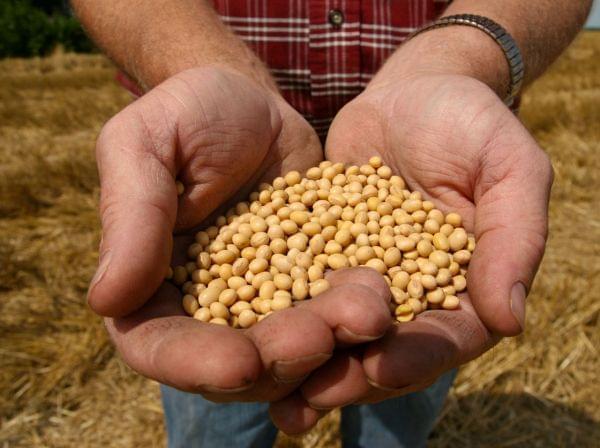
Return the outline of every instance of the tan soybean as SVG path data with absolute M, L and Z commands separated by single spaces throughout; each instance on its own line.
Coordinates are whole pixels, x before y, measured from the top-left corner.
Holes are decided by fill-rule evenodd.
M 419 192 L 407 190 L 405 181 L 384 164 L 380 156 L 374 156 L 364 165 L 352 166 L 326 161 L 306 171 L 305 178 L 299 171 L 291 171 L 269 183 L 261 183 L 245 202 L 240 202 L 215 219 L 212 225 L 196 233 L 194 241 L 187 250 L 189 262 L 167 269 L 166 277 L 184 291 L 181 304 L 185 312 L 200 321 L 240 328 L 249 328 L 272 313 L 294 306 L 295 302 L 310 299 L 329 289 L 331 284 L 325 279 L 325 271 L 358 266 L 370 267 L 382 275 L 390 288 L 393 301 L 392 314 L 398 322 L 409 322 L 429 307 L 451 310 L 461 306 L 457 293 L 467 290 L 466 272 L 476 241 L 462 226 L 462 216 L 453 212 L 445 215 Z M 186 189 L 177 180 L 178 195 Z

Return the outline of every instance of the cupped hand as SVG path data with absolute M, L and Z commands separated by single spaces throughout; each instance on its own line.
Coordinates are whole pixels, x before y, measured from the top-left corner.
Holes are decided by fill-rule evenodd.
M 181 307 L 181 293 L 176 287 L 162 282 L 172 257 L 178 265 L 183 263 L 187 246 L 193 241 L 192 228 L 229 200 L 245 193 L 259 180 L 269 179 L 293 169 L 303 170 L 318 163 L 322 157 L 322 150 L 313 129 L 275 93 L 266 90 L 239 74 L 214 68 L 185 71 L 159 85 L 110 120 L 103 130 L 96 146 L 101 183 L 101 211 L 103 234 L 100 266 L 92 282 L 88 297 L 91 308 L 106 318 L 108 331 L 126 363 L 141 374 L 183 390 L 200 393 L 214 401 L 246 400 L 259 401 L 280 399 L 291 392 L 314 369 L 331 357 L 336 342 L 353 343 L 371 340 L 384 334 L 390 323 L 387 303 L 389 295 L 375 291 L 364 282 L 354 288 L 355 314 L 336 315 L 332 311 L 349 292 L 351 285 L 340 283 L 306 306 L 277 313 L 246 331 L 206 324 L 185 316 Z M 185 185 L 184 194 L 177 197 L 176 178 Z M 360 318 L 367 308 L 374 310 L 367 320 Z
M 101 315 L 122 316 L 140 307 L 157 289 L 163 280 L 172 255 L 173 231 L 185 236 L 185 231 L 198 225 L 215 210 L 236 195 L 246 192 L 261 178 L 274 177 L 283 171 L 308 168 L 321 160 L 322 152 L 317 136 L 307 122 L 275 93 L 260 87 L 243 75 L 215 68 L 200 68 L 182 72 L 161 84 L 121 111 L 104 126 L 97 143 L 96 156 L 99 169 L 101 189 L 100 208 L 103 236 L 100 249 L 100 264 L 88 294 L 90 306 Z M 178 198 L 176 190 L 176 178 L 184 184 L 184 193 Z
M 422 389 L 433 383 L 442 373 L 477 357 L 490 348 L 503 336 L 512 336 L 522 332 L 525 322 L 525 299 L 544 251 L 547 229 L 547 207 L 553 175 L 549 160 L 517 118 L 487 86 L 467 76 L 419 75 L 396 82 L 375 83 L 342 109 L 332 124 L 326 144 L 326 158 L 336 161 L 363 163 L 377 153 L 397 173 L 403 176 L 411 190 L 418 190 L 444 212 L 455 211 L 461 214 L 465 228 L 476 236 L 477 245 L 469 266 L 468 294 L 462 294 L 460 309 L 454 311 L 430 310 L 419 314 L 414 321 L 392 327 L 384 337 L 371 343 L 364 349 L 337 353 L 311 376 L 296 394 L 272 405 L 271 412 L 274 419 L 284 431 L 308 430 L 290 424 L 285 416 L 295 413 L 329 409 L 346 404 L 377 401 Z

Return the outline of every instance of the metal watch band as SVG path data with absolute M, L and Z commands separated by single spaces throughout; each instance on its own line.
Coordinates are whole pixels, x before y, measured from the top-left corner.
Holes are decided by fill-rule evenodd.
M 512 36 L 501 26 L 489 18 L 481 16 L 468 14 L 462 14 L 443 17 L 415 31 L 410 38 L 429 30 L 454 25 L 461 25 L 474 27 L 479 29 L 489 35 L 501 48 L 505 56 L 509 66 L 510 78 L 510 85 L 504 102 L 510 107 L 513 103 L 521 88 L 524 76 L 524 66 L 520 50 Z

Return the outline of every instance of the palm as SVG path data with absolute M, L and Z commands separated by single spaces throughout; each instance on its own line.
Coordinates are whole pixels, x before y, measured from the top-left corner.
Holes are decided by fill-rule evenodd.
M 547 202 L 552 178 L 550 162 L 517 119 L 487 87 L 475 80 L 461 76 L 417 75 L 413 78 L 369 88 L 342 109 L 332 124 L 326 144 L 326 155 L 331 160 L 361 163 L 377 152 L 398 173 L 404 177 L 410 189 L 420 191 L 445 211 L 457 211 L 463 216 L 466 229 L 474 233 L 478 241 L 469 269 L 468 283 L 469 297 L 465 294 L 459 311 L 430 310 L 420 314 L 415 321 L 392 328 L 382 339 L 372 342 L 363 353 L 362 369 L 344 367 L 352 364 L 345 356 L 338 356 L 319 369 L 302 387 L 302 393 L 312 407 L 328 408 L 358 401 L 375 401 L 423 388 L 432 382 L 440 373 L 476 357 L 489 348 L 500 335 L 515 335 L 523 329 L 524 301 L 517 298 L 531 283 L 543 252 L 547 226 Z M 344 377 L 343 384 L 326 383 L 335 374 Z M 276 410 L 285 412 L 287 403 L 283 402 Z
M 547 157 L 514 115 L 502 103 L 493 92 L 480 82 L 464 76 L 432 75 L 417 77 L 410 81 L 367 91 L 343 109 L 332 125 L 326 149 L 329 158 L 364 158 L 375 149 L 405 178 L 410 188 L 421 190 L 445 211 L 456 210 L 463 216 L 467 230 L 473 232 L 480 241 L 473 260 L 473 269 L 479 276 L 472 276 L 468 286 L 480 316 L 489 328 L 500 333 L 513 334 L 520 330 L 509 313 L 500 312 L 488 306 L 477 306 L 485 301 L 501 300 L 497 288 L 510 291 L 511 285 L 506 284 L 499 288 L 489 276 L 496 267 L 499 282 L 520 280 L 524 285 L 529 286 L 543 252 L 547 227 L 547 200 L 552 178 L 552 169 Z M 520 241 L 520 253 L 509 252 L 504 263 L 511 266 L 492 266 L 502 246 L 514 242 L 515 235 Z
M 241 77 L 215 72 L 202 73 L 201 77 L 189 72 L 179 75 L 154 91 L 151 99 L 139 105 L 137 113 L 124 117 L 136 122 L 142 117 L 152 146 L 159 149 L 163 144 L 168 149 L 167 160 L 186 188 L 178 210 L 178 228 L 189 228 L 198 224 L 211 212 L 232 197 L 248 190 L 260 180 L 272 178 L 285 171 L 308 168 L 321 160 L 322 152 L 316 135 L 309 125 L 283 101 L 274 95 L 269 95 Z
M 445 80 L 441 83 L 434 79 L 420 80 L 409 87 L 395 89 L 393 98 L 387 89 L 375 90 L 349 105 L 340 113 L 332 128 L 333 140 L 328 141 L 327 155 L 333 159 L 350 157 L 363 160 L 374 152 L 379 153 L 393 169 L 404 177 L 411 189 L 419 190 L 434 200 L 441 209 L 458 211 L 463 216 L 469 230 L 474 231 L 476 194 L 481 194 L 481 162 L 489 151 L 502 151 L 503 138 L 501 132 L 514 118 L 491 91 L 476 81 L 457 77 L 459 79 Z M 362 130 L 361 136 L 348 130 L 352 128 Z M 352 123 L 352 117 L 360 117 L 361 123 Z M 339 137 L 345 133 L 348 141 L 340 141 Z

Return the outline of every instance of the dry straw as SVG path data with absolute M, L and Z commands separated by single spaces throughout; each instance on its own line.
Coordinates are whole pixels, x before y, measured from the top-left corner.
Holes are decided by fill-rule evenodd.
M 0 447 L 117 447 L 164 446 L 164 429 L 157 385 L 132 373 L 121 362 L 106 337 L 102 322 L 85 308 L 85 290 L 95 267 L 99 229 L 96 211 L 97 181 L 92 148 L 101 124 L 130 100 L 113 82 L 114 70 L 99 56 L 56 55 L 45 59 L 0 61 Z M 595 447 L 600 439 L 600 395 L 598 391 L 600 332 L 600 207 L 600 107 L 600 34 L 586 32 L 549 73 L 525 94 L 521 116 L 552 159 L 557 176 L 550 206 L 550 234 L 546 255 L 529 298 L 526 335 L 506 342 L 463 368 L 430 443 L 432 447 L 462 446 L 467 447 Z M 279 447 L 339 447 L 339 413 L 335 412 L 302 438 L 279 438 Z

